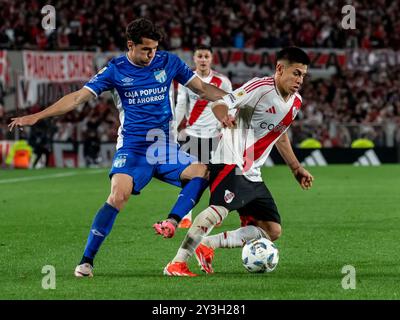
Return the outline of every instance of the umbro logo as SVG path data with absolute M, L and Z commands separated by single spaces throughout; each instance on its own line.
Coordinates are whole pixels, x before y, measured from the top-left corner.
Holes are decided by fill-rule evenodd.
M 96 229 L 92 229 L 91 231 L 94 235 L 102 237 L 105 237 L 103 234 Z
M 129 83 L 133 81 L 134 81 L 134 79 L 129 77 L 125 77 L 127 78 L 123 78 L 121 81 L 125 83 Z
M 266 110 L 267 113 L 276 114 L 276 110 L 274 106 L 271 106 L 270 108 Z

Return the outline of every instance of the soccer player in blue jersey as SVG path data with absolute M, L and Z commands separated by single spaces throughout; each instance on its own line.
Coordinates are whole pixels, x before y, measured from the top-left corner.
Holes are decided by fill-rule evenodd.
M 43 111 L 23 117 L 13 118 L 9 128 L 33 125 L 38 121 L 45 118 L 64 114 L 104 92 L 110 90 L 120 114 L 120 125 L 117 146 L 109 176 L 111 180 L 111 192 L 105 203 L 98 211 L 93 221 L 83 256 L 74 273 L 76 277 L 93 276 L 93 260 L 105 238 L 110 232 L 117 214 L 125 205 L 131 194 L 138 194 L 150 181 L 152 177 L 183 188 L 167 219 L 153 225 L 156 232 L 166 237 L 172 237 L 178 223 L 197 203 L 208 184 L 206 166 L 182 151 L 178 150 L 178 146 L 170 137 L 169 130 L 172 113 L 169 98 L 169 89 L 174 79 L 189 88 L 203 99 L 214 101 L 223 97 L 226 92 L 204 82 L 176 55 L 163 51 L 156 51 L 163 34 L 149 20 L 141 18 L 130 23 L 126 29 L 128 53 L 114 58 L 78 91 L 68 94 Z

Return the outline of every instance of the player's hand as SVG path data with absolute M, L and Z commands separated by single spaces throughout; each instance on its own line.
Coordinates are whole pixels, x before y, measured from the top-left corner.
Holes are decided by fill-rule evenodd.
M 22 129 L 23 126 L 31 126 L 35 124 L 38 120 L 36 116 L 37 115 L 32 114 L 34 115 L 29 115 L 21 117 L 14 118 L 10 119 L 12 120 L 8 127 L 11 132 L 14 128 L 19 127 Z
M 183 117 L 182 121 L 180 123 L 177 128 L 177 131 L 178 133 L 187 127 L 187 124 L 188 122 L 186 118 L 187 117 Z
M 314 178 L 306 169 L 301 166 L 292 171 L 296 179 L 302 188 L 302 189 L 306 190 L 311 189 Z
M 222 124 L 224 128 L 234 128 L 236 126 L 236 122 L 235 118 L 231 115 L 226 115 L 221 121 Z

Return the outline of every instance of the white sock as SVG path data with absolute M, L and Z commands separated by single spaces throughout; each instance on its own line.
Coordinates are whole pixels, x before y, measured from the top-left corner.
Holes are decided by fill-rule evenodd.
M 190 219 L 188 220 L 192 221 L 192 210 L 190 210 L 189 213 L 186 214 L 182 219 L 182 220 L 185 219 Z
M 250 225 L 231 231 L 223 232 L 212 236 L 208 236 L 203 239 L 202 243 L 207 246 L 214 248 L 233 248 L 242 247 L 245 242 L 252 239 L 258 238 L 265 237 L 269 239 L 269 237 L 264 230 L 258 227 Z
M 177 254 L 171 262 L 184 262 L 188 260 L 193 254 L 198 245 L 200 244 L 204 237 L 208 235 L 217 223 L 221 223 L 228 214 L 229 213 L 227 209 L 221 206 L 210 206 L 199 214 L 195 218 L 192 225 L 188 231 L 187 234 L 178 250 Z

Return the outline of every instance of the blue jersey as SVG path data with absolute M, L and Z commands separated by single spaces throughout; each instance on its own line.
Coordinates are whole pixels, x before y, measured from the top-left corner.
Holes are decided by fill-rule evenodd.
M 195 75 L 188 65 L 183 62 L 178 56 L 164 51 L 158 51 L 149 66 L 141 67 L 134 64 L 124 55 L 114 58 L 89 81 L 84 86 L 97 96 L 103 92 L 110 90 L 116 105 L 120 112 L 120 119 L 121 125 L 118 132 L 118 141 L 117 148 L 123 147 L 137 147 L 143 143 L 146 139 L 146 135 L 150 129 L 161 129 L 167 134 L 169 123 L 172 119 L 172 115 L 171 102 L 169 98 L 169 92 L 171 84 L 174 79 L 183 85 L 185 85 L 193 79 Z

